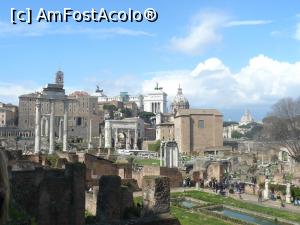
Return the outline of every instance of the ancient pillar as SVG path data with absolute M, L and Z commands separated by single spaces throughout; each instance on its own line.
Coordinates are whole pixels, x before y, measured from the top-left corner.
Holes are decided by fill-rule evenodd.
M 41 103 L 39 98 L 38 97 L 36 101 L 36 105 L 35 114 L 36 114 L 35 123 L 35 154 L 38 154 L 40 151 L 40 143 L 41 127 Z
M 67 147 L 68 131 L 68 104 L 67 100 L 65 100 L 64 105 L 64 121 L 63 126 L 64 124 L 63 129 L 63 151 L 65 152 L 67 151 Z
M 107 120 L 105 122 L 105 148 L 109 148 L 113 147 L 111 146 L 112 142 L 111 137 L 111 122 Z
M 126 145 L 126 149 L 131 149 L 130 141 L 131 139 L 130 135 L 130 131 L 129 128 L 127 132 Z
M 59 133 L 58 142 L 61 143 L 62 141 L 62 133 L 63 119 L 60 119 L 59 124 Z
M 41 122 L 41 136 L 45 136 L 45 122 L 44 117 L 42 117 Z
M 269 199 L 269 181 L 267 178 L 265 181 L 264 197 L 265 200 Z
M 163 146 L 164 160 L 164 167 L 168 167 L 169 162 L 167 161 L 169 161 L 168 154 L 166 146 L 166 142 Z
M 164 166 L 163 165 L 163 143 L 161 143 L 160 148 L 160 167 Z
M 89 134 L 88 145 L 88 149 L 91 149 L 92 147 L 92 119 L 90 119 L 89 124 Z
M 99 149 L 102 148 L 102 134 L 100 132 L 99 137 Z
M 49 143 L 49 154 L 53 154 L 55 149 L 55 145 L 54 128 L 54 102 L 50 102 L 50 126 Z
M 49 120 L 50 119 L 46 118 L 45 123 L 45 136 L 48 137 L 49 135 Z
M 115 131 L 115 146 L 113 147 L 117 148 L 118 142 L 118 128 L 116 128 Z
M 134 145 L 134 149 L 137 150 L 138 148 L 137 144 L 138 140 L 138 132 L 137 125 L 136 123 L 135 132 Z
M 145 216 L 158 215 L 156 214 L 168 213 L 170 210 L 170 180 L 168 177 L 162 176 L 145 176 L 144 175 L 142 184 L 143 200 L 143 208 L 142 215 Z
M 292 184 L 288 183 L 286 185 L 286 203 L 291 203 L 291 185 Z

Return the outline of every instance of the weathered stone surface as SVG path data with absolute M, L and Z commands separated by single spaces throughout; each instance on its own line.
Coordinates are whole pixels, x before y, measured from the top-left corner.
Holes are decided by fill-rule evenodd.
M 77 163 L 75 164 L 67 164 L 65 170 L 57 169 L 45 169 L 41 167 L 34 168 L 36 169 L 13 171 L 11 173 L 11 191 L 13 199 L 19 207 L 37 220 L 37 224 L 42 225 L 84 225 L 85 223 L 84 213 L 85 207 L 85 197 L 84 193 L 85 187 L 85 165 Z
M 153 215 L 157 214 L 166 213 L 170 211 L 170 182 L 168 177 L 158 176 L 145 176 L 143 179 L 143 210 L 142 214 L 145 216 Z
M 119 176 L 115 176 L 111 175 L 113 176 L 101 176 L 100 180 L 99 181 L 99 189 L 97 203 L 97 220 L 103 223 L 107 222 L 108 223 L 118 221 L 121 219 L 121 209 L 120 205 L 122 200 L 121 195 L 121 179 Z

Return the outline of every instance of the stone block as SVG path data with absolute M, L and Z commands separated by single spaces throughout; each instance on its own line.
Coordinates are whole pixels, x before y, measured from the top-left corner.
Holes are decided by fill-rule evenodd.
M 143 183 L 142 187 L 143 191 L 143 210 L 142 215 L 147 216 L 164 213 L 168 213 L 170 210 L 170 181 L 168 177 L 160 176 L 146 176 L 144 177 L 143 178 Z
M 121 204 L 122 200 L 121 195 L 121 178 L 118 176 L 113 175 L 109 176 L 104 176 L 100 177 L 99 184 L 99 189 L 97 201 L 97 214 L 96 216 L 98 221 L 104 223 L 118 222 L 121 218 Z

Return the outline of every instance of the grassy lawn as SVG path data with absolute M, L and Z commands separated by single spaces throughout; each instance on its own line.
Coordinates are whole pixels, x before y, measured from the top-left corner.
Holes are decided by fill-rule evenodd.
M 242 201 L 229 197 L 224 197 L 217 195 L 205 192 L 197 191 L 187 191 L 189 192 L 181 193 L 172 193 L 172 197 L 179 196 L 186 196 L 212 203 L 228 205 L 253 211 L 260 212 L 258 213 L 263 213 L 279 218 L 287 219 L 288 220 L 298 222 L 300 221 L 300 214 L 298 214 L 278 209 L 271 208 L 250 203 Z
M 135 158 L 134 163 L 141 165 L 148 165 L 159 166 L 160 164 L 160 160 L 156 159 L 136 159 Z
M 180 221 L 181 225 L 228 225 L 232 224 L 232 223 L 213 217 L 198 213 L 189 212 L 189 211 L 179 207 L 173 206 L 171 206 L 171 214 L 175 217 Z M 134 200 L 135 204 L 140 203 L 141 203 L 142 199 L 142 197 L 135 197 Z
M 182 225 L 228 225 L 233 223 L 231 223 L 215 217 L 208 216 L 203 214 L 193 213 L 181 208 L 174 206 L 172 206 L 171 209 L 171 214 L 179 220 Z

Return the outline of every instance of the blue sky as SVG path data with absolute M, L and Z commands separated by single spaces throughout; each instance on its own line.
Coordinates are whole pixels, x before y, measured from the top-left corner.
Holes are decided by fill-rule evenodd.
M 127 91 L 131 94 L 145 93 L 151 90 L 157 80 L 168 94 L 171 101 L 179 84 L 190 101 L 190 105 L 195 108 L 207 107 L 222 110 L 225 119 L 238 120 L 245 109 L 249 109 L 258 121 L 270 110 L 270 106 L 280 98 L 289 96 L 294 97 L 300 96 L 300 24 L 300 2 L 296 0 L 292 1 L 216 1 L 212 0 L 168 1 L 155 0 L 151 1 L 125 0 L 43 1 L 29 0 L 25 1 L 3 0 L 0 4 L 0 101 L 9 101 L 18 104 L 18 95 L 36 90 L 53 80 L 55 72 L 60 68 L 65 72 L 65 84 L 68 92 L 76 90 L 94 91 L 96 84 L 100 84 L 107 95 L 116 95 L 120 91 Z M 126 10 L 130 8 L 142 11 L 150 7 L 158 12 L 159 18 L 156 22 L 128 23 L 58 23 L 40 24 L 35 22 L 31 25 L 13 25 L 9 23 L 11 8 L 23 9 L 32 8 L 35 14 L 41 7 L 47 10 L 61 10 L 66 7 L 81 11 L 104 8 L 108 10 Z

